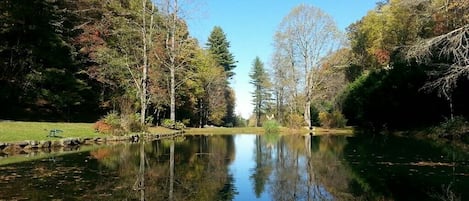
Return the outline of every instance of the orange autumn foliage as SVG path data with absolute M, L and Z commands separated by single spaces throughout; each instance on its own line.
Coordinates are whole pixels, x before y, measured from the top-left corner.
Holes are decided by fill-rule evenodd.
M 112 126 L 106 123 L 102 120 L 100 120 L 96 122 L 95 123 L 93 126 L 93 130 L 94 128 L 95 132 L 97 132 L 101 133 L 106 134 L 112 133 Z

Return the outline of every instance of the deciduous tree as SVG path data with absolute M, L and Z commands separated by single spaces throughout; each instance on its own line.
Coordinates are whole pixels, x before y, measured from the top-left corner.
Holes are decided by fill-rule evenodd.
M 196 43 L 194 39 L 190 37 L 184 20 L 180 16 L 182 11 L 180 1 L 176 0 L 160 0 L 156 3 L 163 16 L 160 40 L 162 40 L 164 48 L 154 54 L 160 64 L 169 70 L 170 83 L 169 84 L 170 106 L 170 119 L 175 122 L 176 118 L 176 89 L 184 83 L 184 76 L 177 80 L 177 73 L 184 73 L 188 66 L 187 66 L 193 52 Z
M 304 119 L 307 125 L 311 127 L 311 100 L 316 85 L 314 82 L 317 76 L 314 72 L 314 69 L 318 68 L 320 60 L 329 52 L 339 47 L 338 30 L 332 17 L 325 13 L 320 9 L 312 6 L 304 5 L 300 5 L 292 10 L 282 21 L 277 31 L 276 40 L 280 47 L 287 48 L 282 52 L 286 52 L 287 61 L 292 62 L 292 66 L 295 71 L 294 74 L 299 74 L 298 81 L 303 84 L 303 88 L 302 92 L 304 93 L 303 112 Z
M 194 89 L 194 94 L 197 99 L 197 108 L 199 119 L 198 123 L 201 128 L 204 125 L 211 124 L 222 125 L 223 118 L 226 112 L 226 105 L 224 93 L 226 78 L 223 67 L 219 65 L 211 53 L 203 49 L 199 49 L 196 54 L 193 62 L 192 62 L 195 67 L 194 74 L 195 72 L 194 78 L 189 81 L 195 82 L 192 85 Z

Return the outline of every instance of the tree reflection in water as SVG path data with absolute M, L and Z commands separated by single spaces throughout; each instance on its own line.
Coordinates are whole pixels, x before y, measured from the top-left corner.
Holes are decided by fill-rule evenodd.
M 235 157 L 235 148 L 233 136 L 190 136 L 180 138 L 134 144 L 124 144 L 101 147 L 90 152 L 76 153 L 60 157 L 55 164 L 48 161 L 34 161 L 16 164 L 6 167 L 0 167 L 2 171 L 0 178 L 0 200 L 19 200 L 23 199 L 36 200 L 52 199 L 67 200 L 147 200 L 164 201 L 171 200 L 175 201 L 224 200 L 233 200 L 237 194 L 232 173 L 230 173 L 228 167 Z
M 468 194 L 465 190 L 469 184 L 467 159 L 468 155 L 467 151 L 458 151 L 454 149 L 421 141 L 417 141 L 406 138 L 368 138 L 333 136 L 312 136 L 244 135 L 237 140 L 235 149 L 235 136 L 188 136 L 180 138 L 134 144 L 127 144 L 99 147 L 90 152 L 86 151 L 61 155 L 51 155 L 58 159 L 51 163 L 48 158 L 0 166 L 0 200 L 153 200 L 157 201 L 206 200 L 272 200 L 276 201 L 319 200 L 439 200 L 443 198 L 467 198 Z M 247 175 L 236 170 L 250 170 Z M 234 163 L 236 154 L 240 154 Z
M 130 154 L 120 153 L 121 157 L 117 165 L 113 165 L 109 167 L 116 167 L 119 173 L 120 180 L 125 187 L 126 177 L 132 177 L 132 172 L 139 174 L 139 183 L 145 187 L 140 189 L 140 200 L 232 200 L 236 192 L 233 183 L 233 179 L 228 170 L 228 165 L 234 158 L 234 148 L 232 136 L 214 137 L 199 136 L 197 137 L 191 137 L 189 141 L 178 139 L 158 141 L 152 142 L 148 144 L 140 143 L 140 156 L 138 173 L 135 172 L 137 163 L 133 166 L 128 164 L 136 160 L 135 155 Z M 127 194 L 127 199 L 138 199 L 131 193 Z M 115 148 L 114 152 L 126 151 Z M 199 141 L 199 143 L 190 143 L 195 140 Z M 130 153 L 136 153 L 130 150 Z
M 264 169 L 273 169 L 269 182 L 270 186 L 269 190 L 273 200 L 342 200 L 351 197 L 346 188 L 348 177 L 347 170 L 341 163 L 340 157 L 346 142 L 344 138 L 307 136 L 301 137 L 284 137 L 279 140 L 273 148 L 275 153 L 272 158 L 265 158 L 266 161 L 273 160 L 273 162 L 262 164 L 273 164 L 270 168 L 264 167 Z

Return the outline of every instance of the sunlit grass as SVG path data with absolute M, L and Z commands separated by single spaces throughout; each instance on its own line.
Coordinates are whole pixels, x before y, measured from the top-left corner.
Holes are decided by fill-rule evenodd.
M 96 133 L 93 129 L 93 123 L 62 123 L 40 122 L 30 122 L 8 121 L 0 121 L 0 142 L 12 142 L 28 140 L 49 140 L 60 139 L 55 137 L 47 137 L 51 129 L 58 129 L 64 131 L 59 135 L 64 138 L 73 137 L 80 138 L 91 137 L 104 137 L 104 134 Z M 219 127 L 212 127 L 208 128 L 185 128 L 185 134 L 214 134 L 218 135 L 231 134 L 263 134 L 265 130 L 261 127 L 237 127 L 233 128 Z M 352 128 L 336 129 L 327 129 L 316 127 L 314 133 L 318 135 L 326 134 L 343 135 L 350 135 L 354 132 Z M 284 135 L 287 134 L 308 134 L 309 130 L 305 128 L 299 129 L 293 129 L 282 127 L 280 129 L 280 134 Z M 153 134 L 169 134 L 175 132 L 173 130 L 162 127 L 151 127 L 147 130 Z
M 60 139 L 57 137 L 47 137 L 51 129 L 58 129 L 64 131 L 58 135 L 63 138 L 74 137 L 78 138 L 93 137 L 101 137 L 105 135 L 97 133 L 93 130 L 93 123 L 62 123 L 40 122 L 30 122 L 8 121 L 0 121 L 0 142 L 11 142 L 29 140 L 49 140 Z
M 209 127 L 207 128 L 189 128 L 185 129 L 185 133 L 188 134 L 205 134 L 220 135 L 241 134 L 260 134 L 264 133 L 264 129 L 261 127 L 236 127 L 232 128 L 220 127 Z
M 264 134 L 264 128 L 260 127 L 237 127 L 233 128 L 217 127 L 210 127 L 208 128 L 189 128 L 185 130 L 185 134 L 208 134 L 219 135 L 228 134 L 226 135 L 233 134 Z M 350 127 L 338 129 L 328 129 L 316 127 L 313 134 L 320 135 L 330 134 L 335 135 L 352 135 L 354 130 Z M 299 135 L 307 134 L 311 131 L 305 128 L 299 129 L 292 129 L 284 127 L 280 127 L 280 135 L 295 134 L 301 134 Z
M 148 130 L 149 133 L 154 134 L 170 134 L 175 132 L 175 130 L 170 129 L 163 127 L 149 127 Z

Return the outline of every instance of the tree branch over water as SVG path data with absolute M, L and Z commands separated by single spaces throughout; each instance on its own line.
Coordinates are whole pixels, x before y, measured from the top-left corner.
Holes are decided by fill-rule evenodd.
M 437 70 L 430 74 L 436 78 L 424 85 L 422 89 L 429 91 L 438 90 L 439 94 L 448 97 L 448 95 L 453 89 L 457 87 L 457 83 L 458 79 L 467 76 L 469 79 L 469 24 L 445 34 L 426 40 L 420 41 L 406 51 L 406 59 L 409 61 L 415 60 L 419 64 L 423 64 L 437 67 Z

